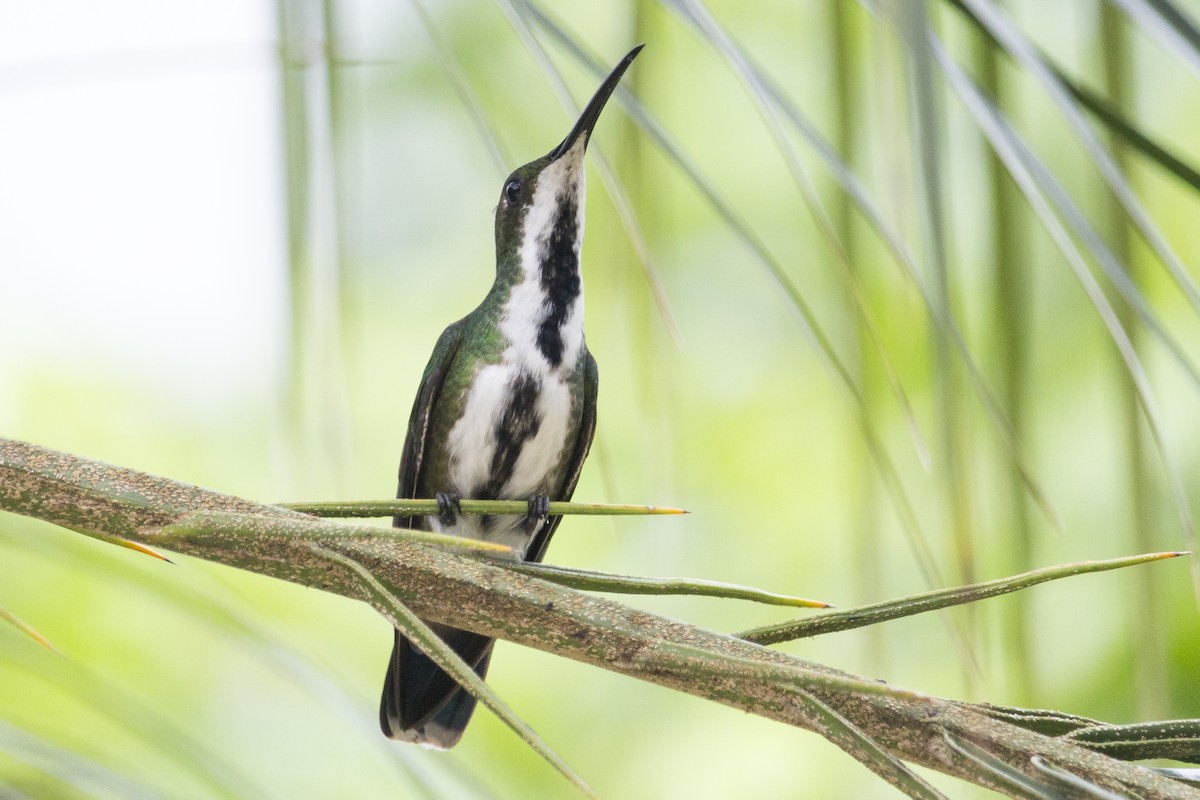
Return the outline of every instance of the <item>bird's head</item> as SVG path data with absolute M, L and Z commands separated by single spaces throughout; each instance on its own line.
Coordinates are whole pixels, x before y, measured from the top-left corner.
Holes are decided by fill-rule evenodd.
M 530 277 L 540 276 L 550 270 L 577 273 L 584 226 L 585 180 L 584 157 L 591 133 L 606 103 L 625 72 L 643 46 L 639 44 L 625 56 L 599 87 L 564 140 L 548 154 L 516 169 L 504 182 L 496 212 L 496 241 L 499 269 L 503 270 L 507 262 L 519 264 Z

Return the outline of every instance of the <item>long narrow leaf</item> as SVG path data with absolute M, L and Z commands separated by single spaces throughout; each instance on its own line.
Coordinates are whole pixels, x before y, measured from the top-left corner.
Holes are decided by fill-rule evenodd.
M 754 588 L 719 582 L 693 579 L 638 577 L 523 562 L 509 565 L 510 569 L 561 585 L 581 590 L 628 594 L 705 596 L 747 600 L 768 605 L 815 608 L 829 608 L 830 604 L 816 600 L 768 592 Z
M 738 637 L 761 644 L 771 644 L 856 628 L 939 609 L 998 596 L 1057 579 L 1116 569 L 1174 558 L 1186 554 L 1177 552 L 1165 552 L 1098 561 L 1078 562 L 1035 570 L 1018 575 L 950 589 L 938 590 L 860 607 L 834 611 L 803 619 L 753 629 L 737 633 Z
M 351 571 L 356 575 L 372 604 L 391 621 L 402 634 L 411 641 L 438 666 L 449 674 L 473 697 L 491 710 L 527 744 L 586 796 L 597 797 L 590 788 L 538 735 L 505 704 L 474 670 L 423 621 L 409 610 L 360 563 L 338 552 L 311 541 L 308 545 L 320 555 Z
M 123 800 L 152 800 L 163 797 L 158 788 L 148 787 L 95 762 L 70 749 L 51 742 L 0 720 L 0 752 L 26 766 L 37 770 L 57 783 L 74 791 L 71 796 L 94 798 L 119 798 Z M 0 792 L 5 797 L 10 796 L 5 792 Z
M 264 789 L 236 763 L 184 726 L 177 723 L 163 710 L 149 703 L 138 693 L 127 688 L 128 684 L 111 680 L 85 663 L 68 658 L 51 657 L 35 648 L 11 648 L 5 654 L 6 664 L 54 690 L 66 690 L 82 705 L 112 721 L 115 729 L 126 733 L 155 756 L 170 764 L 195 781 L 195 785 L 215 797 L 261 797 Z
M 453 52 L 444 40 L 422 0 L 408 0 L 418 16 L 433 48 L 437 61 L 460 100 L 468 112 L 486 147 L 499 175 L 504 176 L 512 166 L 512 160 L 492 125 Z
M 1072 731 L 1103 724 L 1094 719 L 1055 710 L 1018 708 L 984 703 L 972 707 L 991 718 L 999 720 L 1049 736 L 1059 736 Z
M 1080 744 L 1114 758 L 1125 760 L 1134 760 L 1166 758 L 1200 765 L 1200 719 L 1189 719 L 1119 725 L 1098 725 L 1069 732 L 1065 737 Z

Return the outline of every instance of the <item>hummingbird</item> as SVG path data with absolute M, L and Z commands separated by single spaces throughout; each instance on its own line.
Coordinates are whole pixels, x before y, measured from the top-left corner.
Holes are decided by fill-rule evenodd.
M 623 58 L 597 90 L 564 140 L 548 154 L 516 169 L 505 181 L 495 213 L 496 275 L 490 291 L 476 309 L 447 328 L 436 343 L 413 406 L 399 469 L 398 498 L 437 497 L 437 515 L 394 517 L 393 526 L 424 529 L 505 544 L 532 562 L 540 562 L 562 517 L 548 515 L 550 500 L 570 500 L 595 432 L 598 383 L 597 364 L 586 348 L 580 255 L 584 229 L 585 151 L 602 109 L 642 46 L 638 45 Z M 446 750 L 458 742 L 475 708 L 475 699 L 398 631 L 381 695 L 380 726 L 387 737 Z M 484 678 L 495 642 L 490 637 L 431 622 L 432 629 Z M 461 515 L 460 499 L 527 500 L 525 515 Z

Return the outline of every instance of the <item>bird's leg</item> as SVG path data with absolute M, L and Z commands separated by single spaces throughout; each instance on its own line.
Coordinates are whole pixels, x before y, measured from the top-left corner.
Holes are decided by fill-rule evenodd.
M 546 494 L 535 494 L 528 499 L 528 503 L 527 518 L 531 521 L 541 521 L 549 514 L 550 497 Z
M 448 528 L 452 527 L 456 524 L 458 514 L 461 514 L 460 498 L 458 494 L 450 492 L 438 492 L 436 495 L 438 510 L 438 518 L 443 527 Z

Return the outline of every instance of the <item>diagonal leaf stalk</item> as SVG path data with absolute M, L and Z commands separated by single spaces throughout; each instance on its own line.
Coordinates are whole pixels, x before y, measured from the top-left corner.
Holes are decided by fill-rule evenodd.
M 1172 779 L 1200 789 L 1200 769 L 1186 769 L 1162 767 L 1147 767 L 1152 771 L 1166 776 Z
M 633 120 L 668 159 L 680 169 L 724 224 L 728 226 L 785 293 L 798 318 L 802 333 L 826 363 L 835 378 L 835 385 L 844 392 L 854 406 L 854 419 L 927 584 L 934 587 L 942 584 L 934 557 L 897 470 L 871 418 L 862 392 L 802 293 L 797 288 L 780 262 L 737 212 L 722 198 L 713 184 L 686 156 L 652 116 L 628 93 L 619 86 L 615 93 Z M 579 61 L 595 72 L 603 72 L 603 66 L 536 5 L 520 0 L 535 22 Z
M 972 706 L 977 710 L 994 719 L 1007 722 L 1049 736 L 1059 736 L 1080 729 L 1103 724 L 1097 720 L 1090 718 L 1054 710 L 1020 708 L 984 703 Z
M 912 107 L 910 143 L 915 169 L 914 189 L 918 206 L 920 239 L 930 275 L 934 304 L 945 318 L 954 318 L 955 297 L 952 283 L 944 192 L 942 182 L 944 125 L 934 78 L 932 60 L 924 38 L 932 31 L 926 3 L 907 3 L 895 14 L 896 28 L 907 53 L 905 75 Z M 974 581 L 978 567 L 978 533 L 972 501 L 972 461 L 967 452 L 966 420 L 962 404 L 961 373 L 952 355 L 951 336 L 943 325 L 932 330 L 932 383 L 941 424 L 940 448 L 942 459 L 940 489 L 948 513 L 949 545 L 960 581 Z M 966 675 L 968 688 L 983 676 L 980 669 Z M 968 625 L 972 617 L 955 617 L 959 625 Z
M 238 763 L 195 732 L 195 727 L 178 721 L 174 710 L 155 703 L 130 684 L 116 680 L 93 668 L 88 660 L 70 657 L 49 657 L 41 648 L 9 648 L 5 653 L 5 667 L 42 686 L 44 691 L 60 692 L 69 685 L 82 708 L 122 730 L 131 737 L 136 750 L 160 760 L 174 781 L 170 789 L 160 787 L 154 797 L 248 798 L 269 796 L 270 792 Z M 4 740 L 3 725 L 0 721 L 0 753 L 7 757 L 14 752 Z M 51 719 L 38 726 L 44 730 L 56 732 Z M 101 797 L 136 798 L 140 796 L 117 793 Z M 13 689 L 6 684 L 5 693 Z M 88 799 L 97 795 L 84 794 Z
M 315 542 L 308 542 L 308 546 L 316 553 L 350 571 L 365 592 L 365 599 L 384 616 L 423 653 L 455 679 L 461 687 L 493 712 L 528 745 L 585 795 L 593 798 L 598 797 L 576 772 L 559 756 L 522 720 L 512 711 L 473 669 L 422 620 L 410 610 L 363 565 L 350 557 Z
M 509 569 L 563 586 L 586 591 L 598 591 L 621 594 L 674 595 L 704 596 L 746 600 L 769 605 L 814 608 L 830 608 L 830 604 L 822 601 L 768 592 L 754 588 L 727 583 L 694 579 L 668 578 L 654 578 L 622 575 L 542 564 L 519 562 L 506 565 Z
M 1167 776 L 1118 761 L 1061 738 L 1050 738 L 987 715 L 987 710 L 936 697 L 893 691 L 825 688 L 805 678 L 811 672 L 856 681 L 853 675 L 778 651 L 513 572 L 491 560 L 466 557 L 450 549 L 393 539 L 340 537 L 340 523 L 311 519 L 282 509 L 0 437 L 0 508 L 55 523 L 118 535 L 136 534 L 153 542 L 162 528 L 186 513 L 232 511 L 276 518 L 282 525 L 301 520 L 328 528 L 333 541 L 325 545 L 361 563 L 401 602 L 421 618 L 507 640 L 809 730 L 824 732 L 825 724 L 796 694 L 803 690 L 827 705 L 896 757 L 990 787 L 997 784 L 948 750 L 942 732 L 966 738 L 1025 775 L 1041 775 L 1029 763 L 1036 755 L 1118 792 L 1151 800 L 1200 799 L 1200 794 Z M 248 536 L 232 533 L 198 542 L 184 539 L 171 543 L 175 551 L 360 600 L 366 599 L 360 580 L 316 553 L 306 543 L 281 536 Z M 793 671 L 792 683 L 743 678 L 739 666 L 747 660 Z M 693 669 L 682 670 L 677 645 L 686 646 L 729 674 L 721 680 Z
M 511 167 L 512 159 L 504 147 L 480 101 L 470 84 L 451 48 L 445 41 L 422 0 L 408 0 L 417 15 L 433 48 L 437 62 L 474 123 L 500 176 L 505 175 Z
M 1180 552 L 1164 552 L 1105 560 L 1077 562 L 1030 571 L 1019 575 L 948 589 L 942 589 L 860 607 L 829 612 L 816 616 L 743 631 L 735 635 L 740 638 L 766 645 L 857 628 L 1006 594 L 1058 579 L 1121 568 L 1179 557 L 1187 554 Z
M 438 514 L 437 500 L 427 499 L 401 499 L 397 500 L 373 501 L 288 502 L 275 504 L 280 507 L 323 518 L 359 518 Z M 571 515 L 615 516 L 655 515 L 679 515 L 689 513 L 682 509 L 664 506 L 570 502 L 551 501 L 548 512 L 550 516 Z M 490 500 L 473 500 L 463 499 L 456 510 L 463 514 L 490 515 L 523 515 L 528 513 L 529 504 L 524 501 Z

